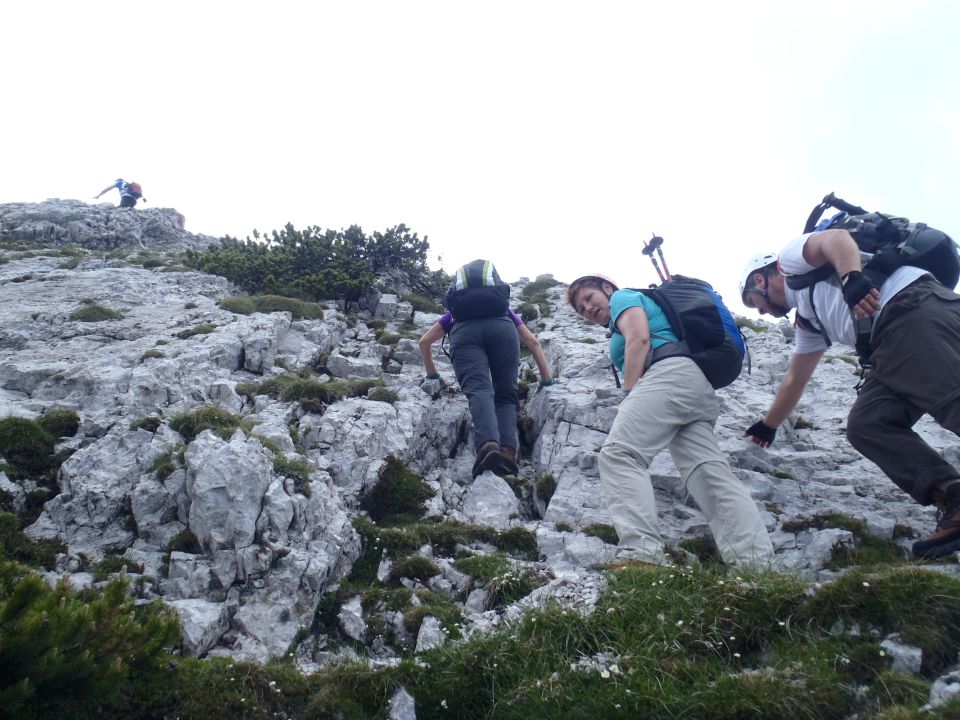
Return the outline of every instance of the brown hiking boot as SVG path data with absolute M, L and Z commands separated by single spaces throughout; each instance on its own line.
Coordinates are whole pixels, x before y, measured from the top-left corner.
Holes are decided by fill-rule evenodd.
M 935 531 L 930 535 L 914 543 L 912 549 L 914 556 L 925 558 L 940 557 L 960 550 L 960 483 L 955 483 L 949 487 L 943 495 L 943 499 L 938 516 L 938 521 Z
M 504 457 L 500 454 L 500 447 L 498 442 L 494 440 L 486 441 L 477 451 L 475 462 L 472 469 L 472 475 L 474 479 L 486 470 L 492 470 L 494 466 L 502 462 Z
M 497 475 L 503 477 L 507 475 L 517 476 L 519 470 L 517 460 L 517 449 L 507 446 L 502 445 L 498 447 L 501 459 L 496 465 L 490 468 Z

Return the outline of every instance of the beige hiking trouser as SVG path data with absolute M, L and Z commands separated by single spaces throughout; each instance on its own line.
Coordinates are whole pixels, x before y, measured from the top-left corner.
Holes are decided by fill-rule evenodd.
M 714 432 L 714 425 L 719 414 L 720 403 L 707 379 L 694 362 L 685 356 L 663 360 L 651 366 L 619 406 L 617 415 L 599 458 L 600 479 L 610 515 L 619 536 L 618 558 L 664 563 L 664 541 L 659 533 L 656 504 L 649 471 L 650 463 L 661 449 L 668 447 L 684 486 L 706 518 L 724 563 L 735 566 L 770 567 L 775 564 L 773 549 L 757 508 L 746 488 L 734 475 L 720 451 Z

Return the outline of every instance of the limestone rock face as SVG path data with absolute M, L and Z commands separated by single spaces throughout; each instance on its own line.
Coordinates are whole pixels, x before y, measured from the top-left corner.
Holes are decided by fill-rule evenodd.
M 216 238 L 186 232 L 184 215 L 172 209 L 147 207 L 141 203 L 134 209 L 122 209 L 106 202 L 93 205 L 76 200 L 52 199 L 42 203 L 16 203 L 0 204 L 0 234 L 4 240 L 79 247 L 99 251 L 109 251 L 124 248 L 137 247 L 165 251 L 202 250 L 216 242 Z
M 604 329 L 584 322 L 562 303 L 562 287 L 547 294 L 553 310 L 533 325 L 560 383 L 537 391 L 532 382 L 522 413 L 521 481 L 515 483 L 484 475 L 472 480 L 473 436 L 467 404 L 446 357 L 436 353 L 440 380 L 425 381 L 415 339 L 380 345 L 365 319 L 392 334 L 425 332 L 436 320 L 388 291 L 373 290 L 354 304 L 312 320 L 293 320 L 288 313 L 237 315 L 219 308 L 217 301 L 240 292 L 222 278 L 184 270 L 172 252 L 203 248 L 214 239 L 189 234 L 176 211 L 153 208 L 132 211 L 71 201 L 0 205 L 0 242 L 40 244 L 30 252 L 2 251 L 0 288 L 0 415 L 33 418 L 54 407 L 70 407 L 81 416 L 79 433 L 57 447 L 69 455 L 59 470 L 57 491 L 27 531 L 33 538 L 57 538 L 68 546 L 57 565 L 57 575 L 89 583 L 88 564 L 115 553 L 143 567 L 139 596 L 169 602 L 182 618 L 184 653 L 265 661 L 291 652 L 306 670 L 353 655 L 311 629 L 323 598 L 338 588 L 361 553 L 361 540 L 352 523 L 390 454 L 422 476 L 434 495 L 425 501 L 430 520 L 478 523 L 502 531 L 526 531 L 536 540 L 535 557 L 510 566 L 538 577 L 538 590 L 505 608 L 491 609 L 492 595 L 427 546 L 419 551 L 440 573 L 428 578 L 401 578 L 405 588 L 445 595 L 462 610 L 465 637 L 513 622 L 525 609 L 553 600 L 589 613 L 606 581 L 591 567 L 612 560 L 616 547 L 600 538 L 609 520 L 596 460 L 623 397 L 608 366 Z M 914 503 L 848 445 L 842 432 L 857 380 L 842 348 L 830 349 L 800 404 L 769 449 L 758 448 L 741 436 L 769 405 L 792 349 L 783 333 L 773 326 L 766 333 L 747 330 L 753 371 L 719 392 L 723 410 L 715 428 L 721 447 L 762 514 L 783 567 L 812 580 L 829 581 L 831 553 L 854 538 L 847 529 L 818 528 L 815 515 L 837 512 L 860 521 L 864 531 L 888 540 L 932 530 L 935 513 Z M 342 635 L 367 644 L 370 661 L 389 662 L 399 648 L 435 648 L 446 638 L 442 622 L 428 613 L 416 633 L 397 609 L 367 606 L 356 596 L 331 615 Z M 668 453 L 660 453 L 650 466 L 662 532 L 669 543 L 708 534 L 705 519 L 689 497 Z M 286 372 L 308 372 L 341 385 L 377 379 L 385 386 L 374 393 L 304 404 L 255 389 Z M 211 406 L 238 418 L 232 432 L 177 433 L 178 420 Z M 925 419 L 917 429 L 949 458 L 960 458 L 957 438 Z M 0 473 L 0 487 L 21 510 L 35 488 Z M 72 313 L 92 304 L 116 311 L 112 319 L 85 323 Z M 396 559 L 383 556 L 378 577 L 388 579 Z M 457 552 L 492 553 L 495 547 L 478 542 Z M 144 263 L 143 252 L 154 252 L 158 263 Z M 357 322 L 347 322 L 342 310 L 356 313 Z

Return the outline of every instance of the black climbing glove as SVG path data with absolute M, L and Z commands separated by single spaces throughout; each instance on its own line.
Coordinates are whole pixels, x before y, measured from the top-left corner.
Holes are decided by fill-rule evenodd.
M 772 428 L 768 426 L 761 420 L 755 423 L 746 430 L 744 436 L 750 436 L 754 442 L 764 447 L 771 445 L 774 440 L 776 433 L 776 428 Z
M 846 304 L 853 310 L 875 287 L 861 271 L 850 271 L 842 277 L 842 291 Z

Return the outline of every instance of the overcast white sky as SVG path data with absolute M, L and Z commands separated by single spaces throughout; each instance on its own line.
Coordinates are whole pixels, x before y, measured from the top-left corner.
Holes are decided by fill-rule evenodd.
M 800 231 L 810 208 L 829 190 L 869 208 L 907 215 L 960 237 L 960 4 L 951 0 L 744 2 L 540 2 L 250 2 L 190 1 L 102 3 L 34 1 L 4 3 L 0 12 L 3 95 L 0 203 L 57 197 L 87 200 L 118 177 L 141 182 L 150 207 L 176 207 L 192 232 L 243 237 L 291 223 L 337 229 L 358 223 L 368 233 L 403 222 L 431 242 L 431 265 L 449 271 L 476 257 L 491 257 L 507 280 L 549 272 L 565 282 L 592 270 L 614 275 L 624 285 L 645 285 L 657 278 L 640 248 L 653 231 L 663 236 L 670 270 L 711 280 L 737 312 L 736 284 L 742 266 L 756 251 L 775 250 Z

